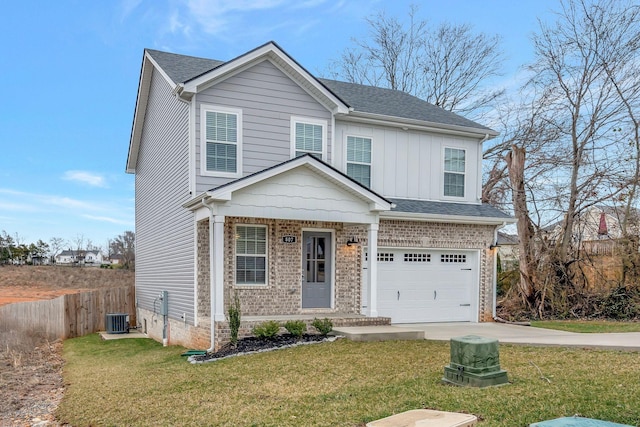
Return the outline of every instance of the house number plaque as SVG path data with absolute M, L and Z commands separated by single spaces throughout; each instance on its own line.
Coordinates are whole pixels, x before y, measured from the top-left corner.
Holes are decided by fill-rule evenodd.
M 286 235 L 282 237 L 282 242 L 291 244 L 292 243 L 296 243 L 296 236 L 290 235 Z

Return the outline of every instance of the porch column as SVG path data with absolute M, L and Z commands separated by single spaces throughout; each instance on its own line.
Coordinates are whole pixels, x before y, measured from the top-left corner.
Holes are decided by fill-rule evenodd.
M 219 215 L 213 216 L 213 227 L 210 227 L 212 234 L 211 243 L 212 241 L 212 255 L 211 264 L 213 272 L 211 277 L 212 283 L 212 290 L 211 294 L 212 302 L 212 318 L 216 321 L 225 321 L 224 306 L 224 232 L 225 216 Z
M 379 223 L 370 223 L 368 230 L 368 283 L 365 285 L 368 286 L 368 299 L 367 303 L 368 307 L 368 315 L 371 317 L 378 317 L 377 306 L 377 263 L 378 241 L 378 237 Z

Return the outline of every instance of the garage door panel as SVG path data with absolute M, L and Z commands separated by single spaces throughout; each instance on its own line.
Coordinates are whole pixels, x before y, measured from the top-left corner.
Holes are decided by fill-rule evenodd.
M 378 311 L 381 316 L 391 317 L 393 323 L 468 321 L 472 319 L 473 293 L 477 291 L 477 252 L 440 250 L 397 250 L 383 249 L 386 261 L 378 262 Z

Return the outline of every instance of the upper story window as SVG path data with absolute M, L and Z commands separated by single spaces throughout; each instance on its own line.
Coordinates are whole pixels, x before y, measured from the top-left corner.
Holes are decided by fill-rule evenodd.
M 444 157 L 444 196 L 459 197 L 464 197 L 465 193 L 465 149 L 445 148 Z
M 202 173 L 219 176 L 240 176 L 242 114 L 241 110 L 210 106 L 202 106 L 201 127 L 201 135 L 203 143 L 202 152 Z
M 292 157 L 297 157 L 308 153 L 322 160 L 326 160 L 326 130 L 327 126 L 326 121 L 317 120 L 305 118 L 291 117 Z
M 236 284 L 241 285 L 263 285 L 267 284 L 266 272 L 267 270 L 267 227 L 260 225 L 238 225 L 236 228 Z
M 371 139 L 363 137 L 347 136 L 347 167 L 346 171 L 347 175 L 363 185 L 367 187 L 371 187 Z

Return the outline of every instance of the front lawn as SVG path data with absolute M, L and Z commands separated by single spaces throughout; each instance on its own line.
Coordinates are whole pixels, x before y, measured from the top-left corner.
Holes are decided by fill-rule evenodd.
M 576 414 L 636 426 L 640 424 L 640 354 L 633 352 L 624 352 L 500 345 L 501 366 L 508 371 L 511 384 L 487 389 L 463 388 L 441 384 L 443 368 L 449 361 L 449 346 L 447 342 L 419 341 L 360 343 L 344 340 L 234 358 L 198 365 L 189 364 L 179 355 L 185 350 L 180 347 L 163 347 L 152 340 L 138 339 L 102 341 L 97 334 L 65 341 L 64 348 L 66 390 L 64 399 L 57 412 L 59 419 L 74 426 L 213 426 L 362 426 L 367 422 L 410 409 L 423 408 L 472 413 L 479 417 L 481 426 L 523 427 L 537 421 Z
M 628 332 L 640 332 L 640 322 L 625 322 L 590 320 L 569 320 L 567 321 L 532 321 L 531 325 L 535 327 L 559 330 L 571 332 L 584 333 L 605 333 Z

